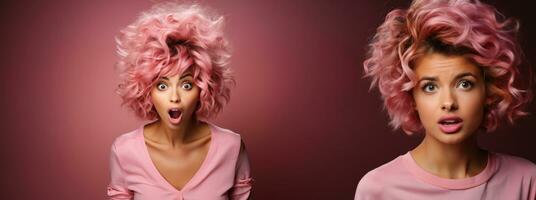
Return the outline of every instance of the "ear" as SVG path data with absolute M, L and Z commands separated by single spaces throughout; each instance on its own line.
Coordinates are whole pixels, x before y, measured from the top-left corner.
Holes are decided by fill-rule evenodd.
M 149 116 L 153 114 L 150 113 L 153 113 L 154 115 L 154 119 L 153 117 L 149 117 L 151 118 L 150 120 L 156 119 L 160 119 L 160 116 L 157 111 L 154 105 L 153 104 L 150 110 L 150 112 L 148 112 Z
M 494 102 L 495 101 L 491 98 L 490 97 L 486 98 L 486 99 L 483 106 L 485 107 L 483 108 L 489 108 Z
M 485 94 L 483 95 L 485 95 L 485 99 L 483 103 L 484 108 L 488 108 L 492 105 L 497 101 L 496 97 L 494 97 L 493 93 L 489 89 L 491 88 L 487 85 L 489 84 L 486 84 Z
M 500 90 L 489 82 L 485 81 L 485 79 L 484 78 L 485 84 L 485 94 L 484 94 L 486 98 L 484 101 L 484 108 L 488 108 L 492 105 L 497 101 L 497 97 L 494 95 L 497 94 L 497 91 L 501 92 L 500 91 Z M 484 74 L 485 76 L 485 73 Z
M 410 93 L 411 99 L 411 103 L 410 101 L 412 108 L 416 111 L 418 111 L 417 108 L 415 100 L 415 98 L 414 98 L 412 93 Z
M 198 99 L 196 103 L 195 110 L 194 112 L 197 113 L 199 110 L 201 106 L 201 101 Z

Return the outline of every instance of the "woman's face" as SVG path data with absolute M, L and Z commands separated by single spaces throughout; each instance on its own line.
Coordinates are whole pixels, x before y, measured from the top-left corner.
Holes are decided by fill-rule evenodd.
M 480 68 L 475 65 L 462 56 L 448 56 L 438 53 L 429 53 L 424 55 L 417 61 L 414 69 L 418 82 L 413 89 L 413 95 L 417 112 L 428 137 L 430 136 L 440 142 L 446 144 L 458 144 L 464 141 L 475 133 L 478 129 L 483 119 L 484 105 L 486 97 L 484 79 Z
M 151 99 L 162 123 L 171 128 L 176 128 L 178 125 L 190 122 L 196 111 L 199 98 L 200 90 L 194 83 L 193 77 L 191 73 L 187 71 L 181 75 L 177 75 L 169 77 L 161 77 L 151 91 Z

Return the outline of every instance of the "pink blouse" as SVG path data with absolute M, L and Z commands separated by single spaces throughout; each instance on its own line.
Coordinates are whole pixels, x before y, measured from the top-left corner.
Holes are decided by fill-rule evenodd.
M 107 197 L 113 200 L 124 199 L 147 200 L 215 200 L 238 199 L 249 199 L 252 185 L 249 162 L 246 152 L 241 146 L 241 139 L 240 135 L 208 123 L 211 131 L 211 140 L 208 152 L 205 159 L 199 169 L 181 190 L 177 190 L 162 176 L 154 165 L 148 153 L 143 134 L 143 126 L 131 132 L 122 135 L 116 138 L 112 145 L 110 162 L 111 180 L 107 188 Z
M 518 157 L 495 153 L 489 153 L 488 158 L 488 162 L 484 170 L 475 176 L 463 179 L 447 179 L 436 176 L 422 169 L 414 160 L 409 152 L 404 155 L 400 156 L 392 161 L 371 171 L 364 176 L 358 184 L 355 196 L 355 200 L 384 200 L 401 199 L 424 200 L 432 199 L 437 200 L 461 200 L 468 199 L 491 200 L 536 200 L 536 165 L 527 160 Z

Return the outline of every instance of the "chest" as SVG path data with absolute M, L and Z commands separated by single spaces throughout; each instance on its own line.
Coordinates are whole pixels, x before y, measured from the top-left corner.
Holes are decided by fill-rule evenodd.
M 149 155 L 153 164 L 161 176 L 171 185 L 178 190 L 180 190 L 191 180 L 201 167 L 208 153 L 210 140 L 208 140 L 194 145 L 183 148 L 170 150 L 162 148 L 157 145 L 147 144 Z

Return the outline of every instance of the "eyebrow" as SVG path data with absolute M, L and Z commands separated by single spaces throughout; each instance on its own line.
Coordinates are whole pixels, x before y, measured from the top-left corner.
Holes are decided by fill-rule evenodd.
M 179 78 L 182 79 L 188 76 L 192 76 L 193 75 L 189 72 L 187 73 L 186 73 Z
M 470 76 L 474 77 L 476 80 L 477 76 L 470 72 L 466 72 L 464 73 L 463 73 L 456 75 L 454 79 L 459 79 L 463 77 Z M 418 79 L 418 83 L 425 80 L 432 81 L 437 81 L 437 76 L 424 76 L 426 77 L 422 77 L 419 81 Z
M 470 72 L 464 72 L 466 73 L 462 73 L 456 76 L 455 79 L 457 79 L 467 76 L 471 76 L 475 78 L 476 80 L 477 76 L 476 75 Z
M 192 76 L 193 75 L 189 72 L 187 73 L 186 73 L 179 78 L 180 79 L 182 79 L 188 76 Z M 159 79 L 163 79 L 169 81 L 169 78 L 167 77 L 162 77 Z

